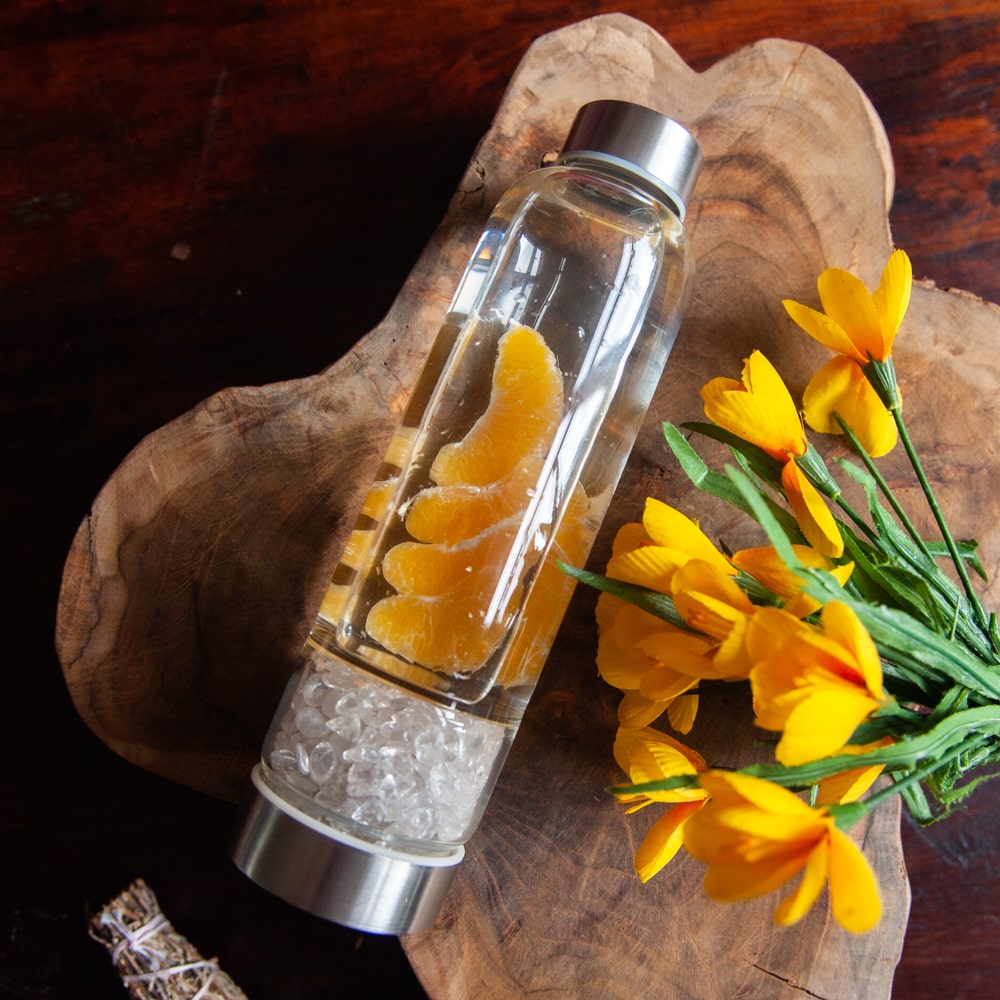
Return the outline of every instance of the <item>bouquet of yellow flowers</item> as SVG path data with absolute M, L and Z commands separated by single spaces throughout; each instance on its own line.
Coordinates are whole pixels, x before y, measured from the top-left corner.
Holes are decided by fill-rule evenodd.
M 597 604 L 599 673 L 623 693 L 614 756 L 629 780 L 612 790 L 633 811 L 657 802 L 667 806 L 635 853 L 635 869 L 644 882 L 662 869 L 681 848 L 708 865 L 704 886 L 711 897 L 732 902 L 767 893 L 802 875 L 774 912 L 778 924 L 793 924 L 809 910 L 827 882 L 833 915 L 848 931 L 868 931 L 881 917 L 878 887 L 869 866 L 847 831 L 877 804 L 898 793 L 918 823 L 940 819 L 992 773 L 970 773 L 1000 760 L 1000 630 L 972 587 L 971 572 L 984 576 L 973 542 L 954 539 L 907 431 L 892 356 L 893 342 L 909 304 L 913 272 L 904 251 L 891 254 L 874 293 L 847 270 L 828 268 L 817 281 L 822 312 L 789 300 L 784 308 L 797 325 L 836 354 L 808 381 L 800 410 L 773 365 L 757 350 L 746 359 L 740 380 L 714 378 L 701 391 L 707 422 L 663 426 L 667 444 L 693 485 L 753 518 L 769 544 L 733 552 L 716 546 L 690 517 L 653 498 L 647 501 L 641 521 L 618 531 L 605 575 L 564 567 L 570 574 L 602 591 Z M 662 717 L 682 736 L 692 730 L 700 692 L 713 682 L 749 682 L 756 726 L 774 734 L 773 761 L 731 770 L 716 768 L 654 723 Z M 941 537 L 923 538 L 875 464 L 899 443 L 905 450 Z M 837 462 L 866 509 L 858 512 L 805 432 L 803 421 L 813 431 L 845 435 L 857 459 Z M 721 471 L 710 469 L 689 439 L 696 433 L 724 444 L 734 460 Z

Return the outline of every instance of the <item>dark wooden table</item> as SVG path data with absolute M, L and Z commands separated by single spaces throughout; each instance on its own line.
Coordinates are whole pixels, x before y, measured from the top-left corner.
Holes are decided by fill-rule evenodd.
M 69 701 L 53 648 L 53 625 L 63 559 L 93 496 L 135 442 L 221 387 L 301 377 L 324 368 L 381 319 L 437 222 L 520 57 L 536 36 L 599 12 L 621 10 L 648 22 L 697 70 L 759 38 L 774 36 L 810 42 L 839 60 L 868 93 L 888 130 L 897 166 L 897 191 L 890 216 L 896 243 L 909 250 L 916 274 L 1000 303 L 1000 12 L 993 2 L 769 3 L 738 5 L 722 0 L 617 3 L 430 0 L 424 3 L 290 0 L 138 3 L 125 0 L 14 0 L 0 10 L 0 331 L 3 354 L 3 506 L 10 558 L 3 580 L 7 725 L 0 918 L 0 997 L 107 997 L 123 995 L 104 951 L 86 937 L 86 917 L 139 875 L 150 882 L 177 927 L 224 966 L 252 998 L 423 997 L 396 940 L 356 934 L 296 912 L 256 889 L 227 860 L 235 808 L 164 781 L 118 759 L 82 725 Z M 1000 973 L 999 783 L 984 787 L 961 815 L 928 830 L 902 830 L 914 905 L 894 995 L 906 999 L 995 996 Z

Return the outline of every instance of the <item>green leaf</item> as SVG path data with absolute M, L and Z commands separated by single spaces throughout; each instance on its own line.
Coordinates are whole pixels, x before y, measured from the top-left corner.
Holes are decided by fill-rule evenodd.
M 855 565 L 850 582 L 867 601 L 903 607 L 929 627 L 936 627 L 942 630 L 944 623 L 936 612 L 938 606 L 925 579 L 916 575 L 861 539 L 848 529 L 844 534 L 845 540 L 845 551 Z
M 666 441 L 682 469 L 696 488 L 729 504 L 740 511 L 752 515 L 740 492 L 734 488 L 728 477 L 710 469 L 682 432 L 673 424 L 665 421 L 662 426 Z M 794 519 L 789 513 L 768 498 L 761 497 L 772 514 L 789 532 L 802 538 Z M 704 425 L 711 428 L 716 425 Z
M 982 580 L 988 582 L 989 577 L 978 555 L 979 543 L 973 539 L 956 540 L 956 546 L 961 556 L 973 569 Z M 925 541 L 928 551 L 936 558 L 948 558 L 950 554 L 946 545 L 941 541 Z
M 891 775 L 899 775 L 899 790 L 918 819 L 932 815 L 923 792 L 916 792 L 915 779 L 930 775 L 936 767 L 947 768 L 957 756 L 977 748 L 996 749 L 1000 740 L 1000 704 L 965 710 L 948 717 L 924 732 L 889 745 L 860 753 L 834 755 L 801 765 L 757 764 L 741 768 L 739 772 L 797 790 L 805 789 L 843 771 L 872 766 L 882 766 Z M 654 781 L 617 786 L 612 790 L 617 794 L 636 794 L 664 791 L 697 785 L 697 775 L 687 775 Z
M 962 645 L 926 626 L 905 611 L 885 605 L 872 605 L 855 598 L 838 585 L 829 575 L 804 568 L 800 575 L 809 578 L 804 590 L 822 603 L 832 599 L 839 600 L 851 607 L 874 641 L 883 659 L 922 684 L 932 682 L 940 688 L 938 697 L 956 684 L 969 688 L 981 701 L 1000 702 L 1000 673 L 996 664 L 987 662 L 973 655 Z
M 559 561 L 557 564 L 561 571 L 587 585 L 621 599 L 677 627 L 691 631 L 688 625 L 676 610 L 670 597 L 652 589 L 614 579 L 591 571 L 576 568 Z
M 931 809 L 930 804 L 922 787 L 918 784 L 912 784 L 901 789 L 901 795 L 909 813 L 922 827 L 934 822 L 936 817 Z
M 780 489 L 783 464 L 758 446 L 750 443 L 737 435 L 713 423 L 692 421 L 682 425 L 685 430 L 695 432 L 728 445 L 733 452 L 744 457 L 748 465 L 761 480 L 776 488 Z
M 789 532 L 774 513 L 764 497 L 756 490 L 748 477 L 740 470 L 732 466 L 726 466 L 726 475 L 742 498 L 751 515 L 761 526 L 772 545 L 788 569 L 796 573 L 805 568 L 796 555 L 792 546 L 792 540 L 798 533 L 797 525 L 794 532 Z
M 994 646 L 989 636 L 977 625 L 975 611 L 966 597 L 929 554 L 931 547 L 922 540 L 919 546 L 900 526 L 880 501 L 877 481 L 869 473 L 850 462 L 842 461 L 841 465 L 865 492 L 873 524 L 877 531 L 878 557 L 859 562 L 865 573 L 885 591 L 888 602 L 910 613 L 942 635 L 958 637 L 976 656 L 993 659 Z

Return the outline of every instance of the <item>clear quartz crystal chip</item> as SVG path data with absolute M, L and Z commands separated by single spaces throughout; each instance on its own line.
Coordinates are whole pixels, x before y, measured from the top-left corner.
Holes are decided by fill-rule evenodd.
M 502 727 L 448 710 L 427 701 L 402 698 L 396 690 L 345 665 L 312 664 L 300 681 L 293 702 L 299 705 L 290 728 L 279 730 L 267 760 L 276 774 L 321 806 L 334 809 L 373 829 L 413 838 L 455 838 L 473 821 L 476 802 L 491 775 L 504 741 Z

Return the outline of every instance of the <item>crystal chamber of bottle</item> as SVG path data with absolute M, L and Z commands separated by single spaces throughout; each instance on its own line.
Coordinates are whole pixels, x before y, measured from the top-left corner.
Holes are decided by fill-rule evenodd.
M 649 109 L 620 101 L 598 101 L 580 108 L 558 159 L 517 181 L 498 202 L 464 272 L 409 403 L 357 518 L 252 776 L 255 793 L 233 853 L 239 867 L 261 885 L 299 907 L 367 932 L 406 933 L 429 927 L 487 803 L 572 593 L 573 583 L 557 563 L 583 566 L 659 380 L 682 318 L 693 266 L 682 221 L 701 162 L 700 148 L 685 128 Z

